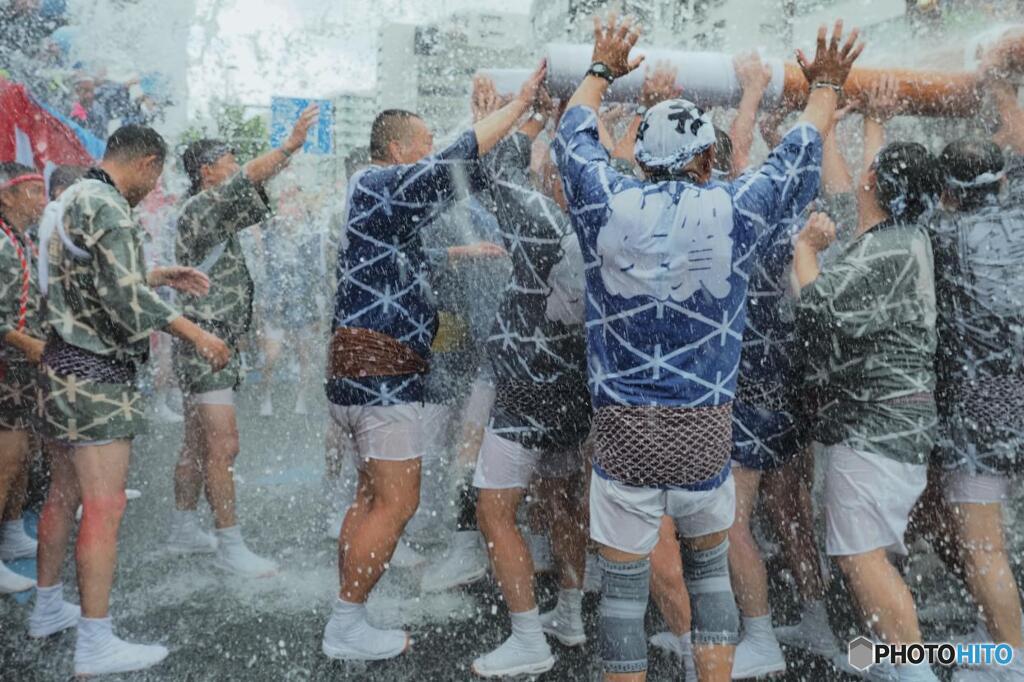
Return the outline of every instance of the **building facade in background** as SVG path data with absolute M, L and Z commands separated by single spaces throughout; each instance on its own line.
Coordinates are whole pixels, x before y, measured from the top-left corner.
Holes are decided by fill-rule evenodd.
M 378 110 L 377 92 L 368 90 L 363 92 L 341 93 L 330 97 L 335 107 L 335 155 L 343 159 L 356 150 L 368 147 L 372 122 Z
M 443 134 L 463 127 L 470 122 L 469 96 L 472 76 L 481 66 L 500 66 L 517 67 L 529 65 L 540 52 L 534 39 L 529 15 L 483 12 L 459 12 L 440 22 L 415 26 L 407 24 L 384 24 L 379 34 L 377 67 L 378 109 L 401 108 L 417 112 L 439 133 Z

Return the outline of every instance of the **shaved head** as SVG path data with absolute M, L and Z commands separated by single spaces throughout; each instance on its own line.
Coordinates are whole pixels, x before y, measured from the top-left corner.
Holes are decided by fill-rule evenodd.
M 389 109 L 378 114 L 371 127 L 370 150 L 371 159 L 378 163 L 412 163 L 429 154 L 434 140 L 424 121 L 415 113 L 398 109 Z

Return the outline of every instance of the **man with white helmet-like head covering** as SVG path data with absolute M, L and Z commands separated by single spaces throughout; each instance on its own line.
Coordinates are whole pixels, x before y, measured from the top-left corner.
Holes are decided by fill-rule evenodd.
M 599 141 L 596 111 L 610 82 L 640 66 L 643 57 L 628 58 L 640 31 L 612 16 L 607 23 L 596 22 L 593 66 L 568 104 L 553 149 L 562 175 L 572 222 L 580 240 L 586 265 L 588 372 L 595 415 L 592 436 L 595 448 L 590 496 L 591 537 L 602 545 L 601 651 L 605 674 L 617 680 L 645 678 L 646 646 L 643 623 L 649 589 L 650 561 L 662 515 L 671 515 L 682 538 L 684 571 L 691 596 L 695 656 L 701 680 L 729 680 L 739 621 L 729 582 L 727 534 L 735 509 L 734 484 L 730 476 L 731 416 L 745 320 L 746 289 L 756 242 L 814 199 L 819 187 L 823 132 L 828 127 L 846 77 L 860 50 L 856 30 L 841 47 L 842 27 L 838 22 L 829 44 L 825 27 L 819 31 L 815 62 L 797 55 L 812 90 L 802 119 L 762 165 L 729 184 L 712 180 L 716 137 L 709 118 L 692 102 L 672 99 L 647 110 L 638 133 L 635 156 L 647 180 L 616 173 Z

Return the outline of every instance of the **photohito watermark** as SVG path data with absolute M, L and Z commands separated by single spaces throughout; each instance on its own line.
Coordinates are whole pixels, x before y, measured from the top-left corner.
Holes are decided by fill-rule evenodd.
M 981 643 L 959 643 L 886 644 L 874 642 L 866 637 L 862 636 L 850 641 L 848 651 L 848 659 L 851 666 L 858 670 L 863 671 L 878 663 L 887 663 L 895 665 L 925 663 L 947 667 L 965 665 L 965 666 L 1008 665 L 1013 661 L 1014 651 L 1009 644 Z

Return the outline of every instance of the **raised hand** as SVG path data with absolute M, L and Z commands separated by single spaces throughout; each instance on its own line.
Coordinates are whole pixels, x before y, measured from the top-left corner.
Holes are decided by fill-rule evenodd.
M 547 63 L 546 59 L 542 59 L 538 67 L 523 85 L 517 97 L 520 101 L 528 106 L 534 106 L 547 74 Z
M 473 80 L 473 87 L 471 97 L 471 105 L 474 124 L 502 107 L 504 103 L 498 93 L 493 79 L 482 75 L 477 75 Z
M 629 58 L 630 51 L 637 42 L 641 34 L 640 25 L 634 25 L 633 17 L 625 17 L 620 22 L 615 11 L 609 13 L 607 20 L 603 22 L 599 17 L 594 16 L 594 33 L 595 41 L 592 58 L 592 62 L 600 62 L 608 66 L 613 76 L 618 78 L 631 72 L 643 64 L 644 56 Z
M 149 272 L 148 281 L 151 287 L 167 286 L 184 293 L 194 296 L 204 296 L 209 292 L 210 280 L 206 274 L 194 268 L 183 266 L 167 266 L 154 268 Z
M 683 92 L 683 88 L 677 85 L 678 70 L 667 61 L 658 61 L 653 68 L 648 67 L 644 82 L 641 88 L 639 103 L 643 106 L 650 108 L 663 101 L 680 97 Z
M 303 147 L 306 141 L 310 128 L 317 123 L 319 115 L 319 107 L 315 104 L 310 104 L 302 113 L 299 117 L 286 141 L 281 147 L 289 153 L 294 153 Z
M 862 96 L 861 110 L 864 116 L 882 124 L 886 123 L 898 113 L 902 103 L 899 97 L 897 80 L 891 75 L 887 74 L 873 84 Z
M 843 25 L 842 20 L 837 20 L 830 40 L 828 38 L 826 25 L 822 25 L 818 30 L 816 52 L 814 62 L 809 62 L 803 51 L 798 48 L 796 55 L 797 62 L 804 74 L 807 81 L 812 87 L 818 83 L 824 83 L 839 87 L 844 85 L 854 63 L 864 49 L 864 43 L 858 43 L 859 29 L 855 28 L 840 49 L 840 43 L 842 39 Z
M 816 252 L 821 252 L 834 242 L 836 238 L 836 228 L 834 223 L 826 213 L 815 212 L 810 215 L 807 222 L 797 237 L 798 241 L 805 244 Z
M 757 51 L 751 52 L 735 56 L 733 62 L 736 75 L 744 93 L 751 92 L 758 92 L 763 93 L 771 83 L 772 73 L 768 65 L 763 62 Z

